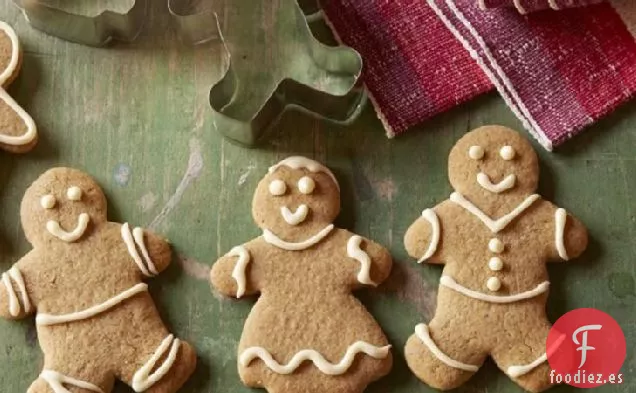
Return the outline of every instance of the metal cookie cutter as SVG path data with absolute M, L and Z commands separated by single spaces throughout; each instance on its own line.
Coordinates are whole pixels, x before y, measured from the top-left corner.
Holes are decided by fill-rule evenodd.
M 347 124 L 356 119 L 364 107 L 367 97 L 363 88 L 357 86 L 362 70 L 362 59 L 355 50 L 345 47 L 331 47 L 322 43 L 313 35 L 308 19 L 318 20 L 320 14 L 306 15 L 303 11 L 315 12 L 316 1 L 303 0 L 303 7 L 295 0 L 266 1 L 244 0 L 229 0 L 222 10 L 201 7 L 200 1 L 169 0 L 169 8 L 183 37 L 194 43 L 208 41 L 216 37 L 220 37 L 229 60 L 229 65 L 222 79 L 212 87 L 209 98 L 210 105 L 215 114 L 214 121 L 215 128 L 230 139 L 244 145 L 254 145 L 270 130 L 287 110 L 296 110 L 336 123 Z
M 102 46 L 114 39 L 124 41 L 131 41 L 135 39 L 141 30 L 146 14 L 148 4 L 147 0 L 121 0 L 116 11 L 106 9 L 98 14 L 85 14 L 80 11 L 86 3 L 81 1 L 55 0 L 13 0 L 16 5 L 21 8 L 28 22 L 34 27 L 48 34 L 56 36 L 69 41 L 94 46 Z

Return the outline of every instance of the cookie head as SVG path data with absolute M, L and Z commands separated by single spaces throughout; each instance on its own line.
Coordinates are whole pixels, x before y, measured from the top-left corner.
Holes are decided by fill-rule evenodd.
M 256 190 L 253 201 L 253 216 L 259 228 L 271 230 L 277 233 L 286 233 L 314 228 L 323 227 L 332 223 L 339 213 L 340 207 L 340 192 L 338 182 L 330 170 L 318 162 L 302 157 L 289 157 L 269 169 L 269 173 L 261 180 Z
M 451 151 L 449 158 L 449 179 L 454 189 L 465 196 L 477 199 L 486 197 L 514 195 L 519 196 L 527 195 L 535 192 L 538 184 L 539 173 L 538 158 L 531 144 L 517 132 L 502 126 L 486 126 L 469 132 L 458 141 Z
M 46 172 L 37 179 L 27 190 L 21 204 L 21 218 L 23 227 L 28 240 L 33 244 L 40 244 L 53 241 L 58 242 L 72 243 L 80 241 L 98 226 L 106 221 L 106 198 L 98 184 L 88 175 L 78 170 L 67 168 L 55 168 Z

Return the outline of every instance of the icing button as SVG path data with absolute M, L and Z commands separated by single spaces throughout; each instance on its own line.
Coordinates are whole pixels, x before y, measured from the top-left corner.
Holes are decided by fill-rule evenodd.
M 496 238 L 494 238 L 489 241 L 488 247 L 491 252 L 499 254 L 499 253 L 503 252 L 504 248 L 504 245 L 502 241 Z
M 489 290 L 493 292 L 499 291 L 501 288 L 501 281 L 496 277 L 490 277 L 487 281 L 486 285 Z
M 501 271 L 503 268 L 503 261 L 498 257 L 493 257 L 489 260 L 488 265 L 489 269 L 493 271 Z

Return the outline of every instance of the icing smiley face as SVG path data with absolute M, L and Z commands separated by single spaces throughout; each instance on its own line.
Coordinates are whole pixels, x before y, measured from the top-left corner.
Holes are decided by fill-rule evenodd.
M 301 157 L 290 157 L 270 169 L 269 173 L 260 182 L 255 193 L 253 201 L 253 217 L 261 229 L 270 231 L 278 236 L 293 239 L 299 238 L 304 231 L 306 237 L 317 233 L 331 223 L 339 213 L 340 206 L 339 193 L 339 187 L 331 171 L 314 161 Z
M 489 126 L 478 129 L 467 134 L 459 140 L 452 150 L 449 157 L 449 179 L 454 189 L 469 198 L 476 199 L 489 198 L 496 195 L 526 195 L 534 192 L 538 182 L 538 159 L 531 145 L 517 133 L 507 128 L 499 126 Z
M 33 244 L 53 240 L 68 243 L 78 242 L 87 235 L 91 228 L 106 221 L 105 197 L 97 184 L 87 175 L 79 171 L 67 168 L 55 168 L 44 173 L 26 192 L 21 204 L 22 221 L 28 240 Z

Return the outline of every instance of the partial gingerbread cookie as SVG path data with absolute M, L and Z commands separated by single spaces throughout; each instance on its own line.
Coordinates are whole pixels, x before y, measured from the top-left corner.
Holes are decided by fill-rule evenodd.
M 449 180 L 455 191 L 449 198 L 432 209 L 424 210 L 421 217 L 412 224 L 405 236 L 405 246 L 410 256 L 432 263 L 445 265 L 439 287 L 437 311 L 431 323 L 418 325 L 406 345 L 406 357 L 409 367 L 422 381 L 435 388 L 446 390 L 460 386 L 476 373 L 488 355 L 492 356 L 498 367 L 522 387 L 531 392 L 540 392 L 550 387 L 549 366 L 546 361 L 546 340 L 551 326 L 546 316 L 545 309 L 549 285 L 546 261 L 567 261 L 580 255 L 587 247 L 587 231 L 577 219 L 535 194 L 539 177 L 538 159 L 531 145 L 518 133 L 500 126 L 487 126 L 468 133 L 457 142 L 449 155 Z
M 290 157 L 273 166 L 259 184 L 254 195 L 252 212 L 255 222 L 263 231 L 263 235 L 233 249 L 214 264 L 211 274 L 211 282 L 218 291 L 227 296 L 260 295 L 245 324 L 238 351 L 238 366 L 241 379 L 247 386 L 265 388 L 271 393 L 322 393 L 329 392 L 352 393 L 362 392 L 368 384 L 387 374 L 392 366 L 392 357 L 387 339 L 378 324 L 351 292 L 365 286 L 376 286 L 386 279 L 392 267 L 392 260 L 388 251 L 376 243 L 334 226 L 332 222 L 340 211 L 340 190 L 337 180 L 330 170 L 317 162 L 303 157 Z
M 2 276 L 0 287 L 0 316 L 11 319 L 23 318 L 35 312 L 38 338 L 44 354 L 44 367 L 39 377 L 29 388 L 28 393 L 111 392 L 115 379 L 121 380 L 138 392 L 172 393 L 177 391 L 193 372 L 196 364 L 196 353 L 189 344 L 177 338 L 167 330 L 142 279 L 153 277 L 166 269 L 171 259 L 170 245 L 163 239 L 141 228 L 107 221 L 106 199 L 99 185 L 89 176 L 77 170 L 66 168 L 55 168 L 46 172 L 27 189 L 21 205 L 21 219 L 25 234 L 33 249 Z
M 37 131 L 36 126 L 33 120 L 5 90 L 18 74 L 22 61 L 22 54 L 18 38 L 15 32 L 9 25 L 4 22 L 0 21 L 0 148 L 12 152 L 19 153 L 31 150 L 37 144 Z

